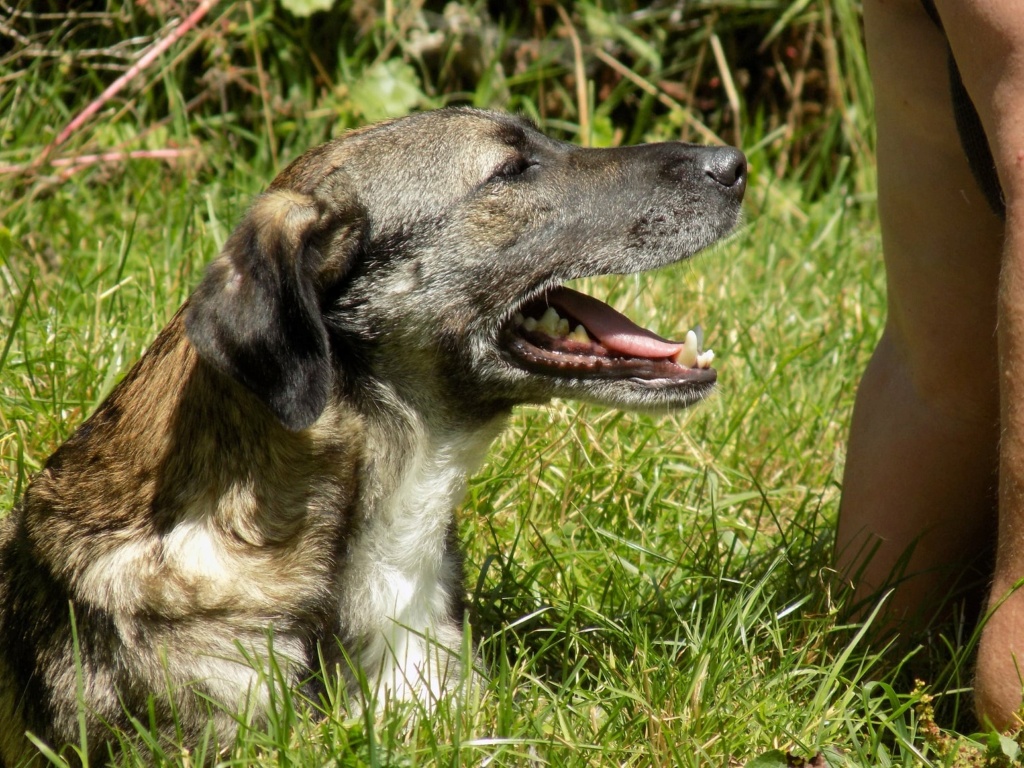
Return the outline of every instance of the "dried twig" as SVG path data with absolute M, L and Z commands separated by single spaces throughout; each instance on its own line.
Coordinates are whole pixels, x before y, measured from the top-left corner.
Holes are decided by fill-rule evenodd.
M 7 2 L 0 0 L 0 9 L 12 19 L 22 17 L 37 20 L 73 21 L 82 20 L 104 20 L 110 17 L 110 13 L 106 11 L 100 12 L 86 12 L 71 10 L 50 13 L 44 12 L 33 12 L 14 7 Z
M 713 144 L 723 144 L 726 142 L 718 136 L 709 128 L 693 117 L 692 111 L 686 106 L 671 97 L 654 84 L 638 75 L 622 63 L 598 47 L 594 47 L 592 51 L 597 58 L 623 77 L 629 80 L 642 90 L 654 97 L 665 106 L 680 113 L 685 121 L 705 142 Z
M 581 42 L 570 17 L 561 4 L 556 2 L 555 7 L 566 29 L 573 47 L 576 85 L 576 95 L 578 107 L 581 143 L 585 148 L 591 145 L 591 135 L 589 101 L 585 68 L 583 58 Z
M 65 158 L 57 158 L 50 161 L 49 166 L 66 169 L 62 176 L 69 175 L 87 166 L 103 163 L 121 162 L 126 160 L 145 159 L 174 160 L 194 154 L 194 150 L 189 148 L 169 149 L 141 150 L 88 154 Z M 0 174 L 22 173 L 36 167 L 37 163 L 29 163 L 0 166 Z
M 735 85 L 729 65 L 726 59 L 723 47 L 717 34 L 711 29 L 710 40 L 711 50 L 716 61 L 722 81 L 734 120 L 734 142 L 737 146 L 742 144 L 741 104 L 738 90 Z
M 259 49 L 253 8 L 251 0 L 247 0 L 246 9 L 250 26 L 253 49 L 257 72 L 257 77 L 263 109 L 267 139 L 269 144 L 274 167 L 278 167 L 278 157 L 276 136 L 274 132 L 268 81 L 262 62 L 262 56 Z
M 90 118 L 128 83 L 196 25 L 216 4 L 218 0 L 200 0 L 199 4 L 191 14 L 165 37 L 159 41 L 120 77 L 104 90 L 102 94 L 81 111 L 42 152 L 35 162 L 37 166 L 45 162 L 53 151 L 64 143 Z

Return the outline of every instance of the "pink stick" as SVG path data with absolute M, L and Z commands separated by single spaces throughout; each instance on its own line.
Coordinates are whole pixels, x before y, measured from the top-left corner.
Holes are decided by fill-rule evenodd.
M 217 0 L 201 0 L 195 10 L 177 27 L 167 36 L 158 42 L 121 76 L 105 89 L 101 95 L 91 103 L 71 121 L 44 151 L 38 162 L 42 162 L 52 150 L 61 145 L 111 98 L 140 72 L 197 24 L 217 2 Z
M 172 160 L 193 154 L 195 150 L 187 148 L 179 149 L 169 149 L 137 150 L 125 152 L 111 152 L 81 155 L 75 157 L 54 159 L 50 164 L 55 168 L 62 167 L 69 168 L 73 171 L 85 166 L 99 163 L 124 161 L 138 159 L 151 159 Z M 0 166 L 0 175 L 25 172 L 35 167 L 35 163 Z
M 193 153 L 192 149 L 157 149 L 155 150 L 140 150 L 125 152 L 112 152 L 82 155 L 76 157 L 55 159 L 51 163 L 54 167 L 75 166 L 93 164 L 103 162 L 114 162 L 133 159 L 175 159 Z

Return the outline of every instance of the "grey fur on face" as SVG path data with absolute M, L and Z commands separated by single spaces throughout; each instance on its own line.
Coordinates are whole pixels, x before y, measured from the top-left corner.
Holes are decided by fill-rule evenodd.
M 93 760 L 103 757 L 111 726 L 129 730 L 131 716 L 155 723 L 167 737 L 195 744 L 211 721 L 223 746 L 237 728 L 229 713 L 249 708 L 258 722 L 268 697 L 249 661 L 267 656 L 269 636 L 288 684 L 297 686 L 349 658 L 396 697 L 439 697 L 454 684 L 463 635 L 462 570 L 452 512 L 514 405 L 565 396 L 630 409 L 683 407 L 702 398 L 715 384 L 714 369 L 681 363 L 674 345 L 634 326 L 605 305 L 562 287 L 575 277 L 642 272 L 686 258 L 730 232 L 738 217 L 745 184 L 745 159 L 737 150 L 670 143 L 602 150 L 583 149 L 548 138 L 518 117 L 452 108 L 373 126 L 312 150 L 289 166 L 253 204 L 194 294 L 106 401 L 48 461 L 10 517 L 0 523 L 0 760 L 10 765 L 35 752 L 23 735 L 28 730 L 57 749 L 77 740 L 83 711 Z M 533 332 L 520 321 L 552 306 L 592 332 L 584 340 Z M 77 701 L 76 653 L 81 662 L 83 700 Z M 72 644 L 72 610 L 79 648 Z

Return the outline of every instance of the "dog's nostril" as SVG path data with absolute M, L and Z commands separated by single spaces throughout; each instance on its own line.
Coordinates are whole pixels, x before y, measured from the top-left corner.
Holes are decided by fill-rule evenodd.
M 747 164 L 745 156 L 740 150 L 730 147 L 722 147 L 709 154 L 706 159 L 705 168 L 707 175 L 723 186 L 729 188 L 741 186 L 746 182 Z

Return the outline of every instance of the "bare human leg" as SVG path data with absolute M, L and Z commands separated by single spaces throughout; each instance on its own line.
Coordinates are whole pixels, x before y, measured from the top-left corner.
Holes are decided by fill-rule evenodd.
M 888 314 L 885 330 L 859 388 L 851 432 L 836 548 L 837 568 L 853 582 L 858 598 L 869 598 L 885 586 L 894 586 L 883 623 L 887 629 L 913 629 L 928 622 L 965 568 L 994 539 L 998 426 L 996 302 L 1003 225 L 989 210 L 964 157 L 954 123 L 947 68 L 947 43 L 917 0 L 865 1 L 867 41 L 875 94 L 878 141 L 879 204 L 888 289 Z
M 1024 15 L 1019 0 L 943 0 L 937 3 L 966 87 L 977 108 L 990 145 L 1006 203 L 1005 239 L 998 293 L 998 373 L 1001 433 L 999 447 L 999 521 L 996 563 L 989 605 L 991 615 L 984 626 L 979 651 L 975 690 L 978 714 L 998 727 L 1021 725 L 1022 679 L 1024 675 L 1024 590 L 1014 588 L 1024 579 Z

